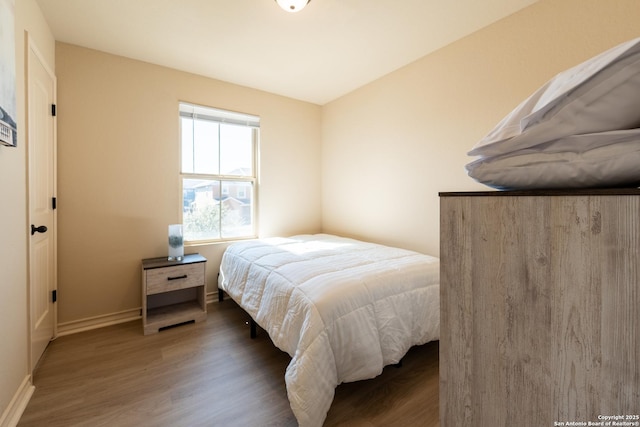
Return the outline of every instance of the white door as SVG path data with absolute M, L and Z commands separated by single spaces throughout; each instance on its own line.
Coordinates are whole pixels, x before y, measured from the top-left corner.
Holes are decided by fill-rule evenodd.
M 29 38 L 27 101 L 27 133 L 29 181 L 29 211 L 30 259 L 29 263 L 30 299 L 31 371 L 35 368 L 46 347 L 55 334 L 56 315 L 52 292 L 56 289 L 56 242 L 55 187 L 56 179 L 55 120 L 52 109 L 55 102 L 55 76 L 43 60 L 37 49 Z

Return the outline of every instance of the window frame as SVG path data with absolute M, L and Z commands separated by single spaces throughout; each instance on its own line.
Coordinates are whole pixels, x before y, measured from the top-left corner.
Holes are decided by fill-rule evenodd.
M 223 183 L 245 182 L 250 184 L 253 193 L 251 199 L 251 215 L 252 233 L 248 235 L 224 237 L 222 225 L 223 221 L 222 213 L 219 217 L 219 238 L 187 240 L 185 235 L 185 246 L 221 243 L 239 240 L 256 239 L 259 234 L 258 212 L 259 208 L 259 150 L 260 134 L 259 117 L 248 114 L 235 112 L 214 107 L 200 105 L 188 102 L 180 101 L 178 118 L 179 132 L 178 144 L 179 150 L 179 197 L 180 201 L 179 218 L 180 223 L 184 225 L 184 183 L 185 179 L 216 181 L 220 184 L 219 192 L 222 197 L 222 191 Z M 218 174 L 210 174 L 183 172 L 183 159 L 182 120 L 184 116 L 182 106 L 208 110 L 213 113 L 218 113 L 222 116 L 245 117 L 251 120 L 252 125 L 227 121 L 223 119 L 215 120 L 220 125 L 230 125 L 247 127 L 251 129 L 251 163 L 252 175 L 237 175 L 221 174 L 218 167 Z M 220 165 L 221 142 L 219 139 L 218 150 L 218 161 Z M 192 119 L 197 119 L 197 114 L 193 113 Z M 248 194 L 252 192 L 245 190 Z

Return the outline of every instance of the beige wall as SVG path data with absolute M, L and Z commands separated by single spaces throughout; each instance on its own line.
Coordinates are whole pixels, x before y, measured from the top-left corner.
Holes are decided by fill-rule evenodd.
M 635 23 L 640 12 L 635 0 L 544 0 L 489 27 L 421 59 L 323 107 L 66 44 L 57 44 L 59 195 L 59 322 L 64 325 L 96 316 L 135 311 L 139 305 L 139 258 L 165 255 L 165 225 L 178 221 L 178 123 L 175 119 L 178 99 L 262 116 L 260 219 L 262 236 L 320 231 L 353 236 L 437 255 L 439 251 L 439 191 L 487 189 L 467 177 L 463 167 L 470 160 L 465 153 L 509 111 L 553 75 L 616 44 L 638 35 Z M 209 258 L 209 292 L 215 290 L 215 276 L 224 244 L 193 248 Z
M 56 46 L 56 70 L 58 81 L 58 154 L 59 296 L 58 319 L 64 329 L 71 322 L 122 312 L 136 313 L 141 304 L 140 287 L 140 259 L 167 255 L 167 225 L 179 222 L 180 199 L 179 186 L 179 135 L 178 100 L 261 116 L 259 211 L 260 235 L 265 236 L 320 231 L 320 107 L 255 90 L 59 42 Z M 209 245 L 193 248 L 185 248 L 185 252 L 199 252 L 208 258 L 208 288 L 211 293 L 216 289 L 216 276 L 223 245 Z
M 25 31 L 26 31 L 52 69 L 55 65 L 55 47 L 53 37 L 34 0 L 20 0 L 15 2 L 15 37 L 17 100 L 18 148 L 0 147 L 0 234 L 2 238 L 0 245 L 0 288 L 3 294 L 0 303 L 0 425 L 12 416 L 10 405 L 11 400 L 16 397 L 21 385 L 29 376 L 29 334 L 27 297 L 28 293 L 28 251 L 27 184 L 26 165 L 27 159 L 25 109 Z
M 435 255 L 439 254 L 439 207 L 438 192 L 447 191 L 485 190 L 489 188 L 475 182 L 467 176 L 463 166 L 471 160 L 465 153 L 513 108 L 554 75 L 624 41 L 639 36 L 640 5 L 637 0 L 544 0 L 390 74 L 323 107 L 322 128 L 323 229 L 328 232 L 350 235 L 404 247 Z

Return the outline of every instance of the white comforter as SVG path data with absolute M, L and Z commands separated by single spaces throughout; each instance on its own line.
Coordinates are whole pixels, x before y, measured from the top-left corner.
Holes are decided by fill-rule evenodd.
M 290 405 L 301 427 L 322 426 L 333 400 L 335 389 L 340 383 L 373 378 L 381 373 L 385 365 L 398 363 L 411 346 L 439 339 L 439 262 L 436 258 L 414 252 L 324 234 L 241 242 L 230 245 L 223 255 L 220 271 L 219 287 L 227 292 L 268 333 L 276 346 L 290 355 L 292 359 L 286 370 L 285 379 Z

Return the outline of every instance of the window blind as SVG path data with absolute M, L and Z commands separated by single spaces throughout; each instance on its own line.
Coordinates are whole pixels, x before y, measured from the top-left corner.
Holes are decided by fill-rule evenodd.
M 260 117 L 252 115 L 217 109 L 213 109 L 209 107 L 201 107 L 196 105 L 184 103 L 179 103 L 179 113 L 180 117 L 217 122 L 218 123 L 232 124 L 260 128 Z

